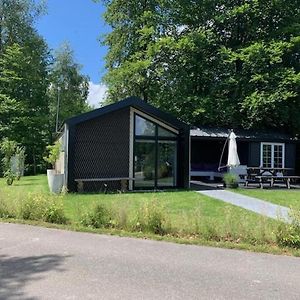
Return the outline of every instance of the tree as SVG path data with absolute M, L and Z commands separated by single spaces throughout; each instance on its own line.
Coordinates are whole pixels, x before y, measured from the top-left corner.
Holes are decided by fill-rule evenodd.
M 152 63 L 151 59 L 150 46 L 154 43 L 156 38 L 162 34 L 162 26 L 165 22 L 164 17 L 163 7 L 159 5 L 160 1 L 155 0 L 139 1 L 112 0 L 110 1 L 104 1 L 107 6 L 107 10 L 104 16 L 105 20 L 114 30 L 105 37 L 104 44 L 109 47 L 109 52 L 106 58 L 106 66 L 108 70 L 108 74 L 103 79 L 109 87 L 108 96 L 109 101 L 113 102 L 130 95 L 136 95 L 147 101 L 153 98 L 151 89 L 153 84 L 152 72 L 155 67 Z
M 133 94 L 169 111 L 186 121 L 195 124 L 253 128 L 258 127 L 277 128 L 295 133 L 300 129 L 299 64 L 300 0 L 279 1 L 213 0 L 194 1 L 186 0 L 156 0 L 136 1 L 110 0 L 104 2 L 107 7 L 105 17 L 106 21 L 112 28 L 112 32 L 107 35 L 103 43 L 110 48 L 106 59 L 108 72 L 105 77 L 110 101 L 116 101 L 125 96 Z
M 29 0 L 0 0 L 0 114 L 1 118 L 0 123 L 0 134 L 26 146 L 26 152 L 27 162 L 30 166 L 30 172 L 36 173 L 38 164 L 43 163 L 42 156 L 45 146 L 48 142 L 49 135 L 48 122 L 48 100 L 46 94 L 48 84 L 47 77 L 47 69 L 49 62 L 49 57 L 48 48 L 45 42 L 38 34 L 34 27 L 34 23 L 39 15 L 43 12 L 43 4 L 37 4 L 37 1 Z
M 68 44 L 64 44 L 55 53 L 53 64 L 50 71 L 50 79 L 51 83 L 48 92 L 50 103 L 50 121 L 52 133 L 55 129 L 56 118 L 58 103 L 59 101 L 59 113 L 58 115 L 59 121 L 60 126 L 64 120 L 68 118 L 86 111 L 90 110 L 87 100 L 89 85 L 89 79 L 87 76 L 80 74 L 81 67 L 74 60 L 74 56 L 73 51 Z
M 37 36 L 31 39 L 32 44 L 22 47 L 17 44 L 10 46 L 6 46 L 4 53 L 0 58 L 0 133 L 3 137 L 7 137 L 16 141 L 26 147 L 27 162 L 32 166 L 31 172 L 36 173 L 38 164 L 42 163 L 42 156 L 45 146 L 48 142 L 49 138 L 48 107 L 48 101 L 46 93 L 48 84 L 47 76 L 48 54 L 47 45 Z
M 11 45 L 15 43 L 22 45 L 26 44 L 28 37 L 35 34 L 34 25 L 35 20 L 42 14 L 45 12 L 45 4 L 43 0 L 39 2 L 32 0 L 0 0 L 0 55 L 4 49 L 6 45 Z

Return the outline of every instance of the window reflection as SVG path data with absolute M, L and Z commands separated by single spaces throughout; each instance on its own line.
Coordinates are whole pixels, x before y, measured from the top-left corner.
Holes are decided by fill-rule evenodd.
M 135 135 L 139 136 L 143 135 L 144 136 L 155 136 L 155 124 L 137 115 L 136 114 L 135 121 Z
M 175 134 L 170 131 L 163 128 L 159 126 L 158 127 L 158 136 L 161 137 L 176 137 L 176 134 Z
M 134 185 L 138 188 L 174 187 L 176 186 L 177 170 L 177 135 L 174 133 L 160 126 L 137 115 L 135 115 L 135 133 L 134 156 L 134 168 L 135 180 Z
M 155 142 L 146 140 L 137 140 L 135 144 L 135 187 L 154 187 L 155 179 Z
M 176 186 L 176 171 L 177 151 L 176 142 L 174 141 L 159 141 L 158 146 L 158 160 L 157 171 L 158 169 L 157 175 L 158 179 L 157 182 L 158 186 Z

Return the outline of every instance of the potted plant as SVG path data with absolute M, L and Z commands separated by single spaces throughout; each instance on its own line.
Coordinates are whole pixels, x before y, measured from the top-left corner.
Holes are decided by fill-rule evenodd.
M 64 181 L 64 174 L 60 174 L 56 172 L 55 165 L 56 161 L 58 160 L 60 155 L 61 149 L 61 145 L 58 140 L 52 145 L 48 145 L 46 148 L 48 152 L 48 156 L 43 159 L 48 163 L 52 165 L 52 169 L 47 169 L 47 173 L 48 185 L 51 193 L 60 193 L 62 189 Z
M 238 186 L 238 180 L 237 175 L 236 175 L 232 173 L 226 173 L 223 178 L 225 187 L 230 188 L 237 188 Z

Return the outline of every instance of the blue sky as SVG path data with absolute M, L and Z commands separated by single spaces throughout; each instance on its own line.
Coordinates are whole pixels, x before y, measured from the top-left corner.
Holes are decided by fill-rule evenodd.
M 105 63 L 104 58 L 107 52 L 107 48 L 101 45 L 99 41 L 102 35 L 108 32 L 109 28 L 105 23 L 102 16 L 105 10 L 104 6 L 100 3 L 95 3 L 91 0 L 47 0 L 47 15 L 41 17 L 36 26 L 38 31 L 46 40 L 51 49 L 57 49 L 63 43 L 67 41 L 69 42 L 74 51 L 76 62 L 82 65 L 82 73 L 90 76 L 90 94 L 88 99 L 90 103 L 97 106 L 103 96 L 106 88 L 101 82 L 102 77 L 105 73 Z

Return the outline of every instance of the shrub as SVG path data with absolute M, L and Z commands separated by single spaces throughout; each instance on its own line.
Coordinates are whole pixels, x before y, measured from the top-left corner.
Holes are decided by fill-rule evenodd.
M 230 173 L 226 173 L 225 175 L 224 173 L 223 179 L 226 186 L 226 187 L 235 188 L 238 186 L 238 180 L 237 175 Z
M 21 205 L 19 213 L 19 217 L 25 220 L 30 220 L 43 221 L 51 223 L 65 224 L 68 221 L 64 213 L 62 202 L 60 198 L 58 197 L 49 196 L 41 194 L 29 194 L 21 203 Z
M 152 202 L 147 202 L 143 205 L 138 213 L 134 227 L 135 230 L 144 231 L 162 235 L 166 233 L 165 222 L 166 222 L 166 218 L 164 214 L 163 209 L 162 207 L 158 205 L 156 201 L 150 201 Z
M 44 157 L 43 159 L 48 163 L 52 165 L 53 169 L 55 169 L 55 164 L 58 159 L 59 159 L 60 153 L 61 145 L 59 141 L 57 141 L 53 144 L 55 145 L 48 145 L 46 148 L 48 152 L 48 156 Z
M 46 207 L 46 203 L 45 198 L 43 195 L 39 194 L 29 194 L 21 203 L 19 215 L 21 219 L 28 220 L 42 220 L 43 216 L 43 211 L 45 211 Z
M 3 199 L 0 198 L 0 218 L 6 218 L 4 219 L 11 218 L 15 218 L 16 216 L 16 210 Z
M 281 246 L 284 246 L 296 248 L 300 248 L 300 211 L 296 210 L 291 210 L 290 216 L 291 220 L 291 224 L 287 224 L 283 223 L 279 224 L 277 229 L 276 236 L 277 243 Z
M 6 138 L 0 143 L 0 150 L 4 157 L 2 159 L 2 163 L 4 174 L 3 174 L 6 179 L 6 181 L 8 185 L 12 185 L 13 182 L 15 178 L 15 174 L 12 170 L 12 159 L 15 154 L 17 143 Z
M 52 201 L 47 207 L 43 215 L 44 222 L 45 221 L 49 223 L 61 224 L 65 224 L 67 223 L 67 219 L 64 213 L 63 207 L 62 203 L 58 203 L 57 201 Z
M 82 217 L 81 222 L 84 226 L 87 226 L 97 228 L 103 228 L 112 226 L 112 213 L 105 206 L 101 204 L 97 204 L 93 209 L 92 211 L 87 213 Z

